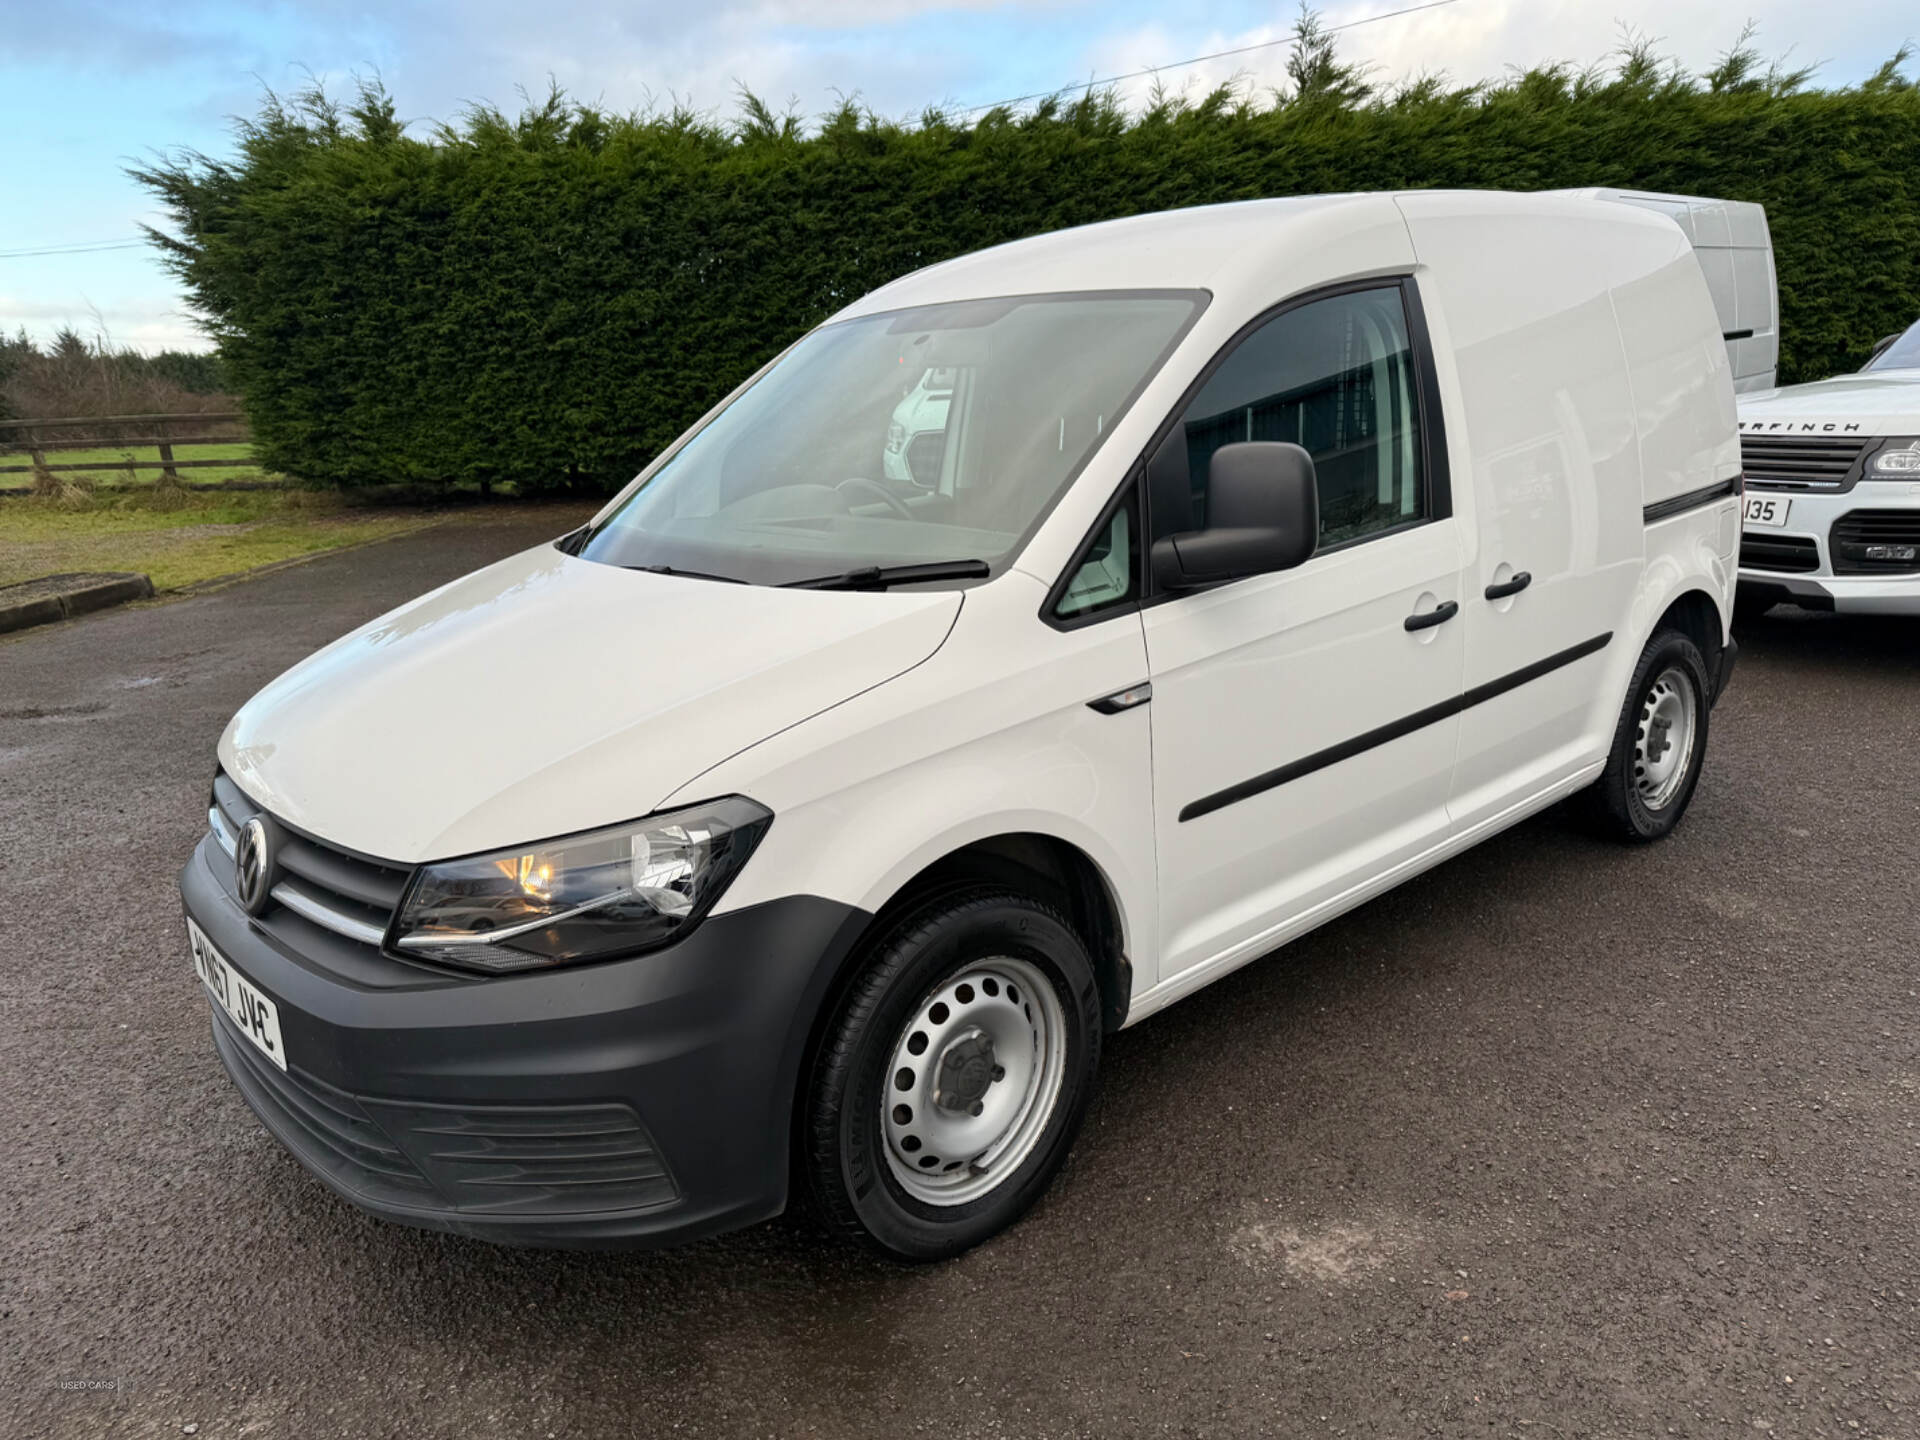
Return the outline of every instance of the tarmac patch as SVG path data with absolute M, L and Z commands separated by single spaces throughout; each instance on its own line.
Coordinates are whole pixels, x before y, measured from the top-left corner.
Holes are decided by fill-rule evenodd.
M 1301 1280 L 1354 1283 L 1382 1267 L 1400 1247 L 1398 1237 L 1379 1226 L 1335 1222 L 1319 1226 L 1296 1226 L 1278 1222 L 1255 1222 L 1235 1230 L 1228 1245 L 1245 1263 L 1259 1267 L 1277 1265 Z

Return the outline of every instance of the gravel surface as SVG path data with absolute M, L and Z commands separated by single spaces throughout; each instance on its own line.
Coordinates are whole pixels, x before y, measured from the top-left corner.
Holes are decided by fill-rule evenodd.
M 384 1225 L 331 1198 L 268 1139 L 217 1066 L 181 928 L 173 876 L 202 830 L 213 742 L 234 707 L 291 661 L 391 604 L 569 524 L 437 531 L 359 549 L 212 594 L 93 617 L 0 640 L 1 963 L 0 1428 L 19 1435 L 520 1436 L 1701 1435 L 1920 1436 L 1920 985 L 1913 875 L 1920 858 L 1920 626 L 1794 614 L 1742 623 L 1742 666 L 1714 721 L 1709 767 L 1689 820 L 1669 843 L 1635 852 L 1595 843 L 1552 814 L 1506 834 L 1111 1041 L 1096 1107 L 1063 1181 L 1017 1230 L 951 1265 L 903 1271 L 828 1246 L 793 1220 L 658 1255 L 519 1252 Z

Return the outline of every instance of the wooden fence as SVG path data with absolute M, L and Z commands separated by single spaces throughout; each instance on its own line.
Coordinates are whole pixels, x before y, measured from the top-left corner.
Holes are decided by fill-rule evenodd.
M 259 469 L 251 458 L 182 458 L 175 452 L 210 445 L 250 444 L 250 433 L 244 416 L 238 412 L 204 412 L 196 413 L 0 421 L 0 462 L 24 454 L 27 463 L 0 463 L 0 474 L 32 473 L 38 489 L 52 486 L 58 474 L 73 472 L 122 472 L 145 469 L 161 470 L 160 480 L 196 489 L 254 488 L 250 482 L 221 482 L 211 485 L 191 485 L 181 480 L 180 471 L 198 468 Z M 154 446 L 158 459 L 148 460 L 126 458 L 77 462 L 48 461 L 49 454 L 94 449 L 130 450 Z

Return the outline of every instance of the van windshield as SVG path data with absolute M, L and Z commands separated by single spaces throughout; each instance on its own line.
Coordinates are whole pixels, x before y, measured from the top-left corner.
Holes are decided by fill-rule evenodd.
M 1920 368 L 1920 322 L 1916 322 L 1865 367 L 1867 371 Z
M 854 570 L 958 560 L 984 560 L 993 574 L 1013 557 L 1198 316 L 1204 292 L 1078 293 L 959 302 L 876 314 L 826 325 L 804 338 L 665 461 L 617 510 L 590 531 L 575 553 L 596 562 L 767 584 L 791 583 Z

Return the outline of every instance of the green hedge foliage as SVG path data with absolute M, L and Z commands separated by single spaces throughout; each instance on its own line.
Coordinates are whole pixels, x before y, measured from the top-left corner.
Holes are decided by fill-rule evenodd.
M 228 160 L 185 154 L 134 172 L 167 206 L 178 235 L 153 233 L 219 342 L 225 376 L 243 394 L 264 464 L 320 485 L 516 483 L 521 489 L 612 489 L 779 348 L 850 300 L 905 272 L 985 246 L 1107 217 L 1262 196 L 1411 187 L 1552 188 L 1609 184 L 1763 202 L 1777 249 L 1786 383 L 1858 367 L 1872 341 L 1920 316 L 1920 93 L 1901 73 L 1904 51 L 1865 85 L 1808 90 L 1805 76 L 1763 72 L 1739 46 L 1708 76 L 1687 76 L 1636 49 L 1607 72 L 1549 68 L 1463 91 L 1430 80 L 1381 92 L 1335 60 L 1308 20 L 1289 92 L 1259 100 L 1221 92 L 1196 105 L 1165 100 L 1130 114 L 1105 94 L 962 122 L 936 112 L 899 125 L 846 106 L 811 130 L 744 97 L 740 121 L 725 128 L 688 113 L 618 117 L 553 96 L 513 118 L 485 109 L 426 134 L 408 134 L 377 86 L 343 106 L 316 92 L 266 103 Z

